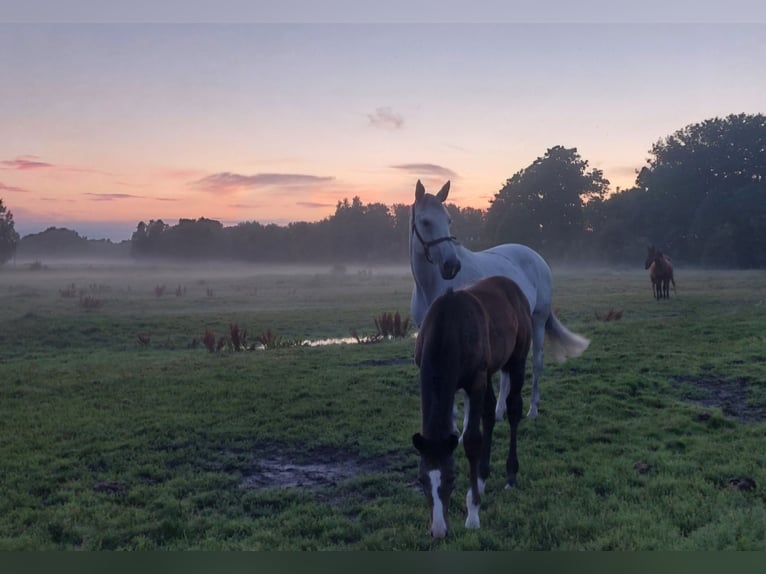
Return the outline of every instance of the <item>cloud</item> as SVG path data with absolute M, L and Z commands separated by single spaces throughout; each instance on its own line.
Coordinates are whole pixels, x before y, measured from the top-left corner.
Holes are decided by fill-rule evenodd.
M 129 194 L 119 193 L 97 193 L 87 192 L 82 194 L 93 198 L 93 201 L 110 201 L 124 199 L 144 199 L 146 196 L 141 196 Z
M 51 168 L 56 167 L 52 164 L 35 160 L 36 156 L 20 156 L 12 160 L 6 160 L 0 161 L 0 165 L 4 166 L 3 169 L 14 170 L 29 170 Z
M 318 202 L 304 201 L 300 201 L 295 204 L 301 207 L 323 209 L 329 207 L 334 207 L 336 204 Z
M 0 192 L 6 191 L 11 192 L 27 193 L 30 191 L 29 190 L 13 186 L 11 186 L 4 184 L 0 181 Z
M 87 192 L 82 194 L 91 197 L 93 201 L 110 201 L 130 199 L 149 199 L 157 201 L 162 201 L 173 202 L 178 200 L 173 198 L 153 197 L 121 193 L 97 193 Z
M 455 172 L 447 168 L 435 164 L 423 163 L 414 163 L 412 164 L 401 164 L 389 166 L 392 168 L 406 171 L 414 175 L 425 176 L 437 176 L 450 179 L 457 178 L 458 176 Z
M 390 129 L 394 130 L 402 128 L 404 123 L 404 119 L 400 114 L 395 112 L 389 107 L 378 107 L 375 112 L 367 115 L 370 125 L 377 128 Z
M 284 187 L 309 186 L 328 182 L 335 179 L 330 176 L 319 176 L 300 174 L 265 173 L 252 175 L 245 175 L 228 172 L 220 172 L 203 178 L 191 183 L 193 187 L 213 193 L 226 194 L 245 188 L 266 187 Z

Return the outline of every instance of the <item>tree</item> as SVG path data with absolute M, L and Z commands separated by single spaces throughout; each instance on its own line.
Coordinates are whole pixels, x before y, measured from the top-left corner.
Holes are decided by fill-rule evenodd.
M 450 228 L 452 234 L 462 243 L 470 249 L 481 249 L 486 247 L 484 239 L 485 217 L 485 211 L 480 209 L 470 207 L 460 208 L 454 204 L 447 204 L 446 207 L 452 220 Z
M 0 198 L 0 265 L 4 264 L 14 256 L 19 240 L 19 234 L 15 231 L 13 215 L 11 211 L 7 209 L 3 202 L 2 198 Z
M 766 182 L 766 115 L 736 114 L 688 125 L 654 144 L 649 152 L 652 156 L 637 177 L 637 186 L 646 193 L 646 201 L 655 204 L 655 217 L 649 222 L 651 234 L 656 242 L 670 247 L 680 256 L 691 262 L 701 262 L 704 253 L 709 263 L 724 256 L 729 249 L 739 250 L 737 244 L 742 241 L 752 244 L 752 239 L 741 235 L 745 227 L 754 232 L 754 227 L 736 220 L 734 205 L 740 192 L 747 189 L 761 199 L 754 204 L 762 206 L 766 199 L 761 184 Z M 742 195 L 742 202 L 749 205 L 751 201 Z M 706 245 L 711 241 L 717 243 L 715 247 Z
M 495 196 L 487 213 L 487 234 L 491 240 L 498 243 L 515 242 L 525 243 L 549 256 L 563 256 L 584 237 L 586 226 L 584 204 L 593 201 L 603 201 L 609 186 L 609 181 L 604 178 L 601 170 L 595 169 L 588 171 L 588 163 L 579 156 L 577 149 L 556 146 L 547 150 L 545 155 L 536 159 L 531 165 L 515 174 Z

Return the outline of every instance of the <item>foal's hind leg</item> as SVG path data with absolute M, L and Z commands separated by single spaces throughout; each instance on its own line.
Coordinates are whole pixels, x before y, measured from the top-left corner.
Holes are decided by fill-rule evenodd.
M 532 391 L 529 410 L 527 416 L 532 418 L 537 416 L 540 397 L 539 385 L 543 369 L 543 350 L 545 335 L 545 324 L 547 318 L 538 313 L 534 313 L 532 318 L 533 320 L 533 339 L 532 343 L 533 359 L 533 376 Z
M 500 381 L 495 410 L 495 417 L 496 421 L 501 421 L 505 415 L 506 409 L 506 402 L 510 389 L 510 380 L 507 372 L 501 369 L 500 374 Z
M 482 446 L 479 467 L 479 476 L 478 485 L 480 494 L 484 493 L 486 482 L 490 474 L 491 452 L 493 430 L 495 423 L 495 396 L 491 381 L 491 375 L 487 375 L 487 385 L 484 398 L 484 407 L 482 413 Z

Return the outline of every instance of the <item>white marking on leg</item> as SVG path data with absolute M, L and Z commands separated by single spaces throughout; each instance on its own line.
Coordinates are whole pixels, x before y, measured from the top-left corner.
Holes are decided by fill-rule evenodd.
M 458 408 L 456 403 L 453 403 L 452 418 L 452 430 L 453 434 L 458 434 L 459 430 L 456 423 L 457 417 Z
M 495 417 L 496 421 L 502 421 L 503 418 L 506 412 L 506 403 L 510 390 L 510 377 L 508 373 L 502 370 L 500 372 L 500 380 L 499 389 L 496 406 Z
M 480 528 L 479 510 L 479 506 L 473 503 L 472 491 L 469 487 L 466 497 L 467 519 L 466 517 L 465 527 L 471 529 L 476 529 Z
M 463 425 L 460 434 L 458 443 L 463 445 L 463 436 L 467 427 L 470 401 L 468 396 L 466 392 L 462 388 L 459 392 L 463 395 L 464 411 Z M 456 417 L 457 408 L 455 405 L 453 411 Z M 454 417 L 453 419 L 453 426 L 455 426 Z
M 438 469 L 428 472 L 431 488 L 431 493 L 433 501 L 431 535 L 436 538 L 444 538 L 447 534 L 447 524 L 444 517 L 444 509 L 440 498 L 439 497 L 438 490 L 441 483 L 441 473 Z
M 485 490 L 485 481 L 481 479 L 478 479 L 478 486 L 479 494 L 482 495 L 484 494 Z
M 460 443 L 462 443 L 462 438 L 467 428 L 468 424 L 470 405 L 470 400 L 467 394 L 464 391 L 464 411 L 463 426 L 462 430 Z

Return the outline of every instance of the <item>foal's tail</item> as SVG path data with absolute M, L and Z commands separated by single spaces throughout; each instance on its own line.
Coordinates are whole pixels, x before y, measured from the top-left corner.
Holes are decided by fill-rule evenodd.
M 588 348 L 590 341 L 586 338 L 570 331 L 558 320 L 554 313 L 550 313 L 545 325 L 546 335 L 546 342 L 552 357 L 559 363 L 563 362 L 567 359 L 576 357 L 580 355 Z

